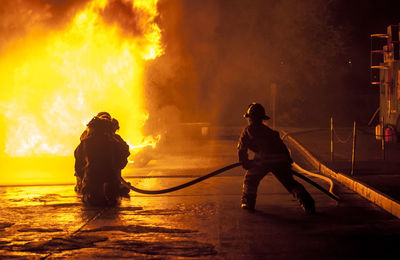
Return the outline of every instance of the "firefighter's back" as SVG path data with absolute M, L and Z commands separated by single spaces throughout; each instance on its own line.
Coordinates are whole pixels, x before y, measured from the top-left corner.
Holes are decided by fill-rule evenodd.
M 291 161 L 289 154 L 285 145 L 281 139 L 278 132 L 273 130 L 267 126 L 263 124 L 250 124 L 246 129 L 248 134 L 249 146 L 248 144 L 249 149 L 255 153 L 255 160 L 269 161 L 271 163 L 275 162 L 284 163 L 290 163 Z

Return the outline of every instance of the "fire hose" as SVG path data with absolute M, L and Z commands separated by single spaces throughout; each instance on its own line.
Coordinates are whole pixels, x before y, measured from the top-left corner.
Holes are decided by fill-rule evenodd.
M 226 166 L 217 170 L 185 183 L 180 185 L 165 189 L 157 190 L 144 190 L 133 186 L 127 182 L 121 177 L 120 180 L 123 186 L 138 193 L 155 195 L 158 194 L 163 194 L 168 193 L 182 189 L 190 186 L 212 177 L 237 167 L 241 166 L 241 163 L 235 163 Z M 329 191 L 324 188 L 310 179 L 299 173 L 295 171 L 292 171 L 294 175 L 298 177 L 312 185 L 327 195 L 331 198 L 337 201 L 340 201 L 339 197 L 332 193 L 333 183 L 329 178 L 323 176 L 319 176 L 330 180 L 331 187 Z M 296 164 L 293 166 L 298 169 L 301 168 Z M 304 173 L 309 174 L 308 171 L 301 169 Z M 318 177 L 315 173 L 311 175 Z

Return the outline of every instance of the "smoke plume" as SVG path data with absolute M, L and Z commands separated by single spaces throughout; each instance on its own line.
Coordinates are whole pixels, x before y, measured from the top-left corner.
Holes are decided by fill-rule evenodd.
M 201 1 L 165 0 L 160 3 L 160 24 L 163 29 L 163 37 L 166 48 L 166 54 L 149 65 L 147 85 L 149 97 L 157 100 L 152 109 L 159 109 L 164 106 L 176 106 L 181 112 L 183 121 L 205 121 L 220 125 L 238 125 L 243 124 L 241 116 L 250 102 L 257 101 L 265 105 L 267 113 L 271 113 L 271 84 L 277 84 L 277 120 L 280 125 L 294 125 L 305 124 L 305 113 L 309 124 L 329 119 L 330 114 L 342 108 L 338 100 L 343 100 L 344 89 L 342 85 L 343 78 L 348 70 L 346 42 L 347 31 L 333 23 L 332 4 L 338 1 L 312 0 L 299 1 L 293 0 L 277 0 L 273 1 L 257 0 L 248 1 L 236 0 L 205 0 Z

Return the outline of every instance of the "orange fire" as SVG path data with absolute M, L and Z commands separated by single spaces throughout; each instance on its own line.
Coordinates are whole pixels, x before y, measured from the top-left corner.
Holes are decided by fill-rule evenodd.
M 91 0 L 84 8 L 77 12 L 73 19 L 61 29 L 43 28 L 35 28 L 25 37 L 8 45 L 0 56 L 0 85 L 2 89 L 0 95 L 0 135 L 0 143 L 4 139 L 4 152 L 10 157 L 60 156 L 71 155 L 79 140 L 79 136 L 92 116 L 101 111 L 106 111 L 119 120 L 121 128 L 120 133 L 133 148 L 154 144 L 157 138 L 145 137 L 142 132 L 142 128 L 148 117 L 145 107 L 143 91 L 143 79 L 146 62 L 163 54 L 161 43 L 161 31 L 155 21 L 157 14 L 157 0 L 118 0 L 119 4 L 129 9 L 135 16 L 135 33 L 129 33 L 119 25 L 118 21 L 111 22 L 105 18 L 104 13 L 117 0 Z

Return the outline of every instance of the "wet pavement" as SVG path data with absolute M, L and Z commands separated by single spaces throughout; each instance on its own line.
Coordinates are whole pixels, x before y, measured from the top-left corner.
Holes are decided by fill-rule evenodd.
M 242 169 L 236 168 L 231 171 L 180 191 L 164 195 L 146 196 L 131 192 L 131 199 L 123 199 L 119 206 L 111 208 L 84 207 L 73 190 L 73 185 L 43 186 L 0 187 L 0 259 L 122 259 L 126 258 L 143 259 L 337 259 L 386 258 L 399 259 L 400 253 L 397 249 L 400 239 L 400 220 L 387 213 L 346 188 L 336 184 L 335 193 L 343 199 L 339 204 L 309 185 L 305 185 L 315 199 L 317 208 L 317 215 L 307 215 L 303 213 L 297 203 L 270 174 L 260 183 L 258 200 L 255 213 L 240 209 Z M 137 169 L 130 166 L 123 173 L 133 185 L 145 189 L 162 189 L 186 182 L 192 178 L 236 161 L 236 142 L 232 140 L 203 141 L 183 146 L 185 149 L 152 155 L 153 159 L 145 168 Z M 311 178 L 326 188 L 327 184 L 319 179 Z

